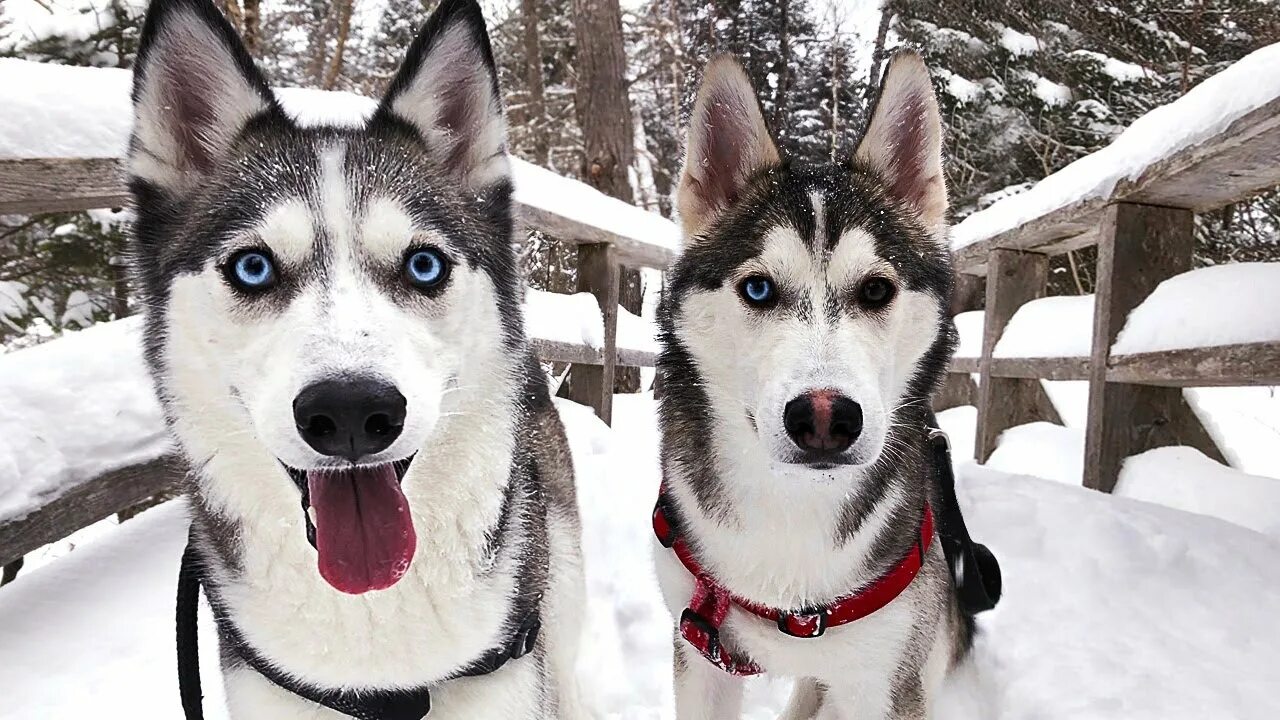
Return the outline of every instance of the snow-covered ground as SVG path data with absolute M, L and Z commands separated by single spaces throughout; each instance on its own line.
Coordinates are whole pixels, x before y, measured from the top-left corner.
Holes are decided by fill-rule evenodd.
M 1026 192 L 1006 198 L 970 216 L 952 229 L 952 247 L 957 250 L 1079 201 L 1107 197 L 1120 182 L 1136 178 L 1147 167 L 1212 136 L 1243 116 L 1280 96 L 1280 45 L 1274 44 L 1256 51 L 1200 84 L 1174 102 L 1157 108 L 1139 118 L 1106 148 L 1081 158 L 1044 179 Z
M 1280 716 L 1280 696 L 1275 693 L 1280 663 L 1280 585 L 1280 539 L 1212 518 L 961 462 L 959 493 L 972 532 L 1000 556 L 1006 591 L 999 608 L 979 617 L 979 634 L 971 661 L 953 677 L 938 709 L 939 720 L 1171 720 L 1215 718 L 1266 720 Z M 185 506 L 179 501 L 149 511 L 48 566 L 24 575 L 0 592 L 0 697 L 5 718 L 173 718 L 178 712 L 172 645 L 173 590 L 185 529 Z M 614 429 L 605 428 L 585 407 L 559 401 L 578 467 L 590 600 L 586 644 L 579 668 L 600 717 L 622 720 L 671 718 L 670 621 L 653 584 L 648 510 L 657 490 L 656 432 L 651 395 L 616 397 Z M 747 718 L 772 720 L 785 699 L 787 680 L 752 681 Z M 220 690 L 212 672 L 205 676 L 210 718 L 222 718 Z M 206 672 L 216 667 L 208 616 L 203 624 Z M 963 418 L 953 410 L 946 418 L 953 435 L 963 431 Z

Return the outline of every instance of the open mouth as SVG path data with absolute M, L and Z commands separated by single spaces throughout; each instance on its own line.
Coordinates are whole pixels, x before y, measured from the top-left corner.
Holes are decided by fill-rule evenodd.
M 300 491 L 309 540 L 317 550 L 319 573 L 330 585 L 343 593 L 356 594 L 389 588 L 401 579 L 408 570 L 416 548 L 416 538 L 408 503 L 400 485 L 412 461 L 411 456 L 402 460 L 374 465 L 333 466 L 305 470 L 284 466 Z

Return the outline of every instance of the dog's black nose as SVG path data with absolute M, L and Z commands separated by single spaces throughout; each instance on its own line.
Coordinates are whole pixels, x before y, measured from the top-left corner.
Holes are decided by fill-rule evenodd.
M 347 458 L 354 462 L 384 450 L 392 444 L 401 433 L 406 415 L 406 399 L 393 385 L 374 378 L 357 378 L 346 380 L 325 380 L 304 388 L 295 399 L 293 406 L 296 425 L 301 436 L 313 449 L 326 456 Z
M 789 401 L 784 408 L 784 426 L 789 436 L 798 447 L 805 451 L 827 455 L 839 454 L 848 449 L 861 433 L 863 418 L 861 408 L 857 403 L 833 390 L 817 390 L 808 392 Z

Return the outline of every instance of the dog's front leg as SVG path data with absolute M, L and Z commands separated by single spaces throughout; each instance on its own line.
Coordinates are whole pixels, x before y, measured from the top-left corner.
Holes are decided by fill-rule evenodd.
M 674 677 L 677 720 L 736 720 L 741 716 L 744 688 L 744 679 L 729 674 L 716 667 L 691 648 L 678 633 L 675 638 L 674 661 Z
M 787 706 L 777 720 L 811 720 L 816 717 L 821 705 L 823 696 L 823 688 L 814 678 L 801 678 L 796 681 Z

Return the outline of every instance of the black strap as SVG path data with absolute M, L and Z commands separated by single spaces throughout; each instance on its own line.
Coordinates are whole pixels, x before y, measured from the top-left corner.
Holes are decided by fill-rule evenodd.
M 930 411 L 927 417 L 928 429 L 928 442 L 931 448 L 933 470 L 939 489 L 939 502 L 935 512 L 940 538 L 962 611 L 970 616 L 995 608 L 1000 598 L 1003 587 L 999 564 L 993 553 L 984 545 L 973 541 L 964 522 L 955 491 L 955 480 L 949 443 L 945 434 L 940 430 L 935 416 Z
M 179 574 L 176 608 L 177 665 L 181 702 L 186 720 L 203 720 L 201 679 L 199 672 L 197 621 L 198 600 L 200 589 L 200 576 L 196 567 L 197 559 L 192 545 L 189 541 L 183 554 Z
M 431 709 L 430 686 L 400 690 L 371 690 L 345 691 L 322 688 L 302 682 L 283 672 L 249 645 L 216 600 L 210 595 L 210 602 L 220 632 L 232 651 L 255 671 L 281 688 L 310 701 L 359 720 L 423 720 Z M 188 543 L 180 567 L 177 606 L 177 651 L 180 694 L 186 720 L 203 720 L 201 685 L 199 671 L 197 622 L 197 610 L 201 579 L 198 563 L 192 544 Z M 534 609 L 510 637 L 506 646 L 492 650 L 447 678 L 475 677 L 495 672 L 508 662 L 524 656 L 534 649 L 540 627 L 539 613 Z

